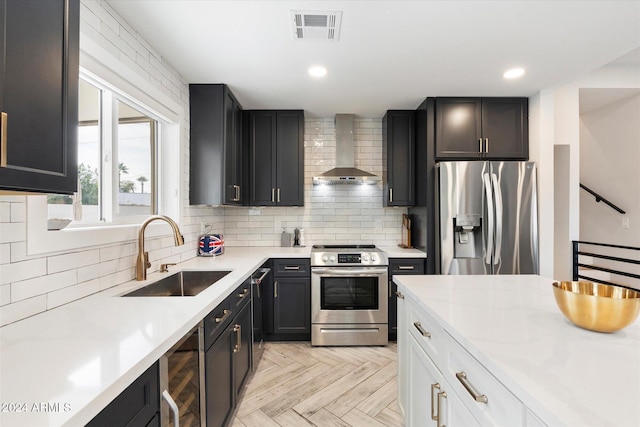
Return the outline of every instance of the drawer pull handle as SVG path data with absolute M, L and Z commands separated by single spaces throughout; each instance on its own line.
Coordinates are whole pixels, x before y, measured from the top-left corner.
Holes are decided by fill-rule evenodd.
M 486 404 L 488 403 L 488 399 L 486 395 L 478 393 L 472 385 L 468 381 L 466 373 L 464 371 L 456 373 L 456 377 L 473 398 L 477 402 Z
M 1 112 L 0 115 L 0 167 L 7 167 L 7 137 L 8 115 L 6 112 Z
M 398 269 L 401 270 L 414 270 L 415 266 L 398 266 Z
M 447 393 L 444 391 L 438 393 L 437 398 L 437 407 L 438 413 L 437 418 L 437 422 L 436 426 L 439 427 L 446 427 L 445 424 L 440 424 L 441 418 L 440 420 L 441 413 L 442 415 L 441 400 L 443 398 L 447 399 Z
M 403 299 L 406 297 L 399 291 L 395 291 L 397 292 L 395 293 L 398 298 Z
M 237 353 L 240 352 L 242 344 L 241 339 L 241 325 L 237 324 L 235 326 L 234 324 L 233 332 L 236 333 L 236 343 L 234 346 L 233 353 Z
M 277 298 L 278 296 L 278 282 L 276 281 L 274 281 L 274 298 Z
M 245 288 L 244 288 L 242 293 L 240 293 L 238 294 L 238 298 L 242 299 L 247 296 L 250 292 L 249 289 Z
M 300 266 L 284 266 L 284 270 L 300 270 Z
M 431 338 L 431 333 L 425 330 L 422 326 L 420 322 L 414 322 L 414 324 L 415 328 L 419 331 L 422 336 L 427 338 Z
M 434 404 L 435 390 L 436 389 L 440 390 L 440 383 L 436 383 L 431 385 L 431 419 L 434 420 L 438 420 L 439 415 L 434 412 L 436 408 Z
M 221 317 L 216 317 L 215 319 L 215 323 L 221 323 L 230 315 L 231 311 L 231 310 L 224 309 L 223 312 L 223 316 Z

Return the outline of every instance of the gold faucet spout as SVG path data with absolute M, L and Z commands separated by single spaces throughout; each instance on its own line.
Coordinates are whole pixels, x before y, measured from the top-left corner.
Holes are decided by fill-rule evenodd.
M 172 227 L 175 245 L 179 246 L 184 244 L 184 239 L 176 222 L 167 216 L 161 215 L 153 215 L 148 218 L 141 224 L 138 236 L 138 253 L 136 263 L 136 281 L 142 281 L 147 279 L 147 270 L 151 265 L 148 259 L 148 252 L 145 251 L 144 244 L 144 234 L 147 226 L 152 222 L 158 220 L 162 220 L 168 223 Z

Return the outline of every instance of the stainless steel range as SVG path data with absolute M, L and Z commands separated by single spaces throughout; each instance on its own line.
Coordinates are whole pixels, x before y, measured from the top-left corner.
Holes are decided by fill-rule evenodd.
M 319 346 L 386 345 L 388 341 L 388 256 L 373 245 L 314 245 L 311 252 L 311 287 L 312 345 Z

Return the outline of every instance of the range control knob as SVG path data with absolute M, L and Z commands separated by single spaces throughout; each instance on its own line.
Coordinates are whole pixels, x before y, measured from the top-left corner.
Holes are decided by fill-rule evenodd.
M 373 254 L 371 256 L 371 260 L 372 262 L 376 262 L 377 261 L 377 257 Z
M 334 262 L 336 260 L 335 256 L 331 255 L 333 256 L 330 256 L 330 261 Z
M 325 255 L 322 256 L 322 261 L 326 262 L 327 260 L 328 262 L 328 257 Z
M 361 257 L 364 262 L 365 260 L 365 262 L 369 260 L 369 258 L 368 254 L 362 254 L 362 257 Z

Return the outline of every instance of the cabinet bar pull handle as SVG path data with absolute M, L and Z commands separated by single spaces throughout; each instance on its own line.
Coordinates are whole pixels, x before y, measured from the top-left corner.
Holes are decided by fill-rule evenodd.
M 403 299 L 405 298 L 403 294 L 399 291 L 395 291 L 397 292 L 395 293 L 398 298 Z
M 489 153 L 489 138 L 485 138 L 485 153 Z
M 466 373 L 464 371 L 456 373 L 456 377 L 477 403 L 478 402 L 487 404 L 488 400 L 487 396 L 479 393 L 475 389 L 468 381 Z
M 168 404 L 173 416 L 173 423 L 174 427 L 179 427 L 179 411 L 178 407 L 176 403 L 167 390 L 165 389 L 162 393 L 163 398 Z
M 271 197 L 271 202 L 274 203 L 275 203 L 275 188 L 272 188 Z
M 234 347 L 233 352 L 236 353 L 240 352 L 242 344 L 241 339 L 241 325 L 237 324 L 235 324 L 233 330 L 234 333 L 236 333 L 236 343 Z
M 278 188 L 277 191 L 277 202 L 280 203 L 280 188 Z
M 439 417 L 439 415 L 435 413 L 434 399 L 435 395 L 434 391 L 436 389 L 440 390 L 440 383 L 436 383 L 431 385 L 431 419 L 437 421 Z
M 483 153 L 483 143 L 482 138 L 478 138 L 479 148 L 479 153 Z
M 0 112 L 0 127 L 1 125 L 0 134 L 0 167 L 7 167 L 7 136 L 8 114 L 5 112 Z
M 276 281 L 274 281 L 274 298 L 277 298 L 278 296 L 278 282 Z
M 234 185 L 236 195 L 234 201 L 240 201 L 240 186 L 238 185 Z
M 300 270 L 300 266 L 284 266 L 284 270 Z
M 393 201 L 393 190 L 391 187 L 389 190 L 389 203 L 392 203 Z
M 215 319 L 215 323 L 221 323 L 230 315 L 231 311 L 231 310 L 224 309 L 223 312 L 223 316 L 221 317 L 216 317 Z
M 414 322 L 414 324 L 415 328 L 419 331 L 422 336 L 427 338 L 431 338 L 431 333 L 425 330 L 422 326 L 420 322 Z
M 441 398 L 447 398 L 447 393 L 443 391 L 438 393 L 437 398 L 437 408 L 438 412 L 437 419 L 437 427 L 446 427 L 445 424 L 440 424 L 441 419 L 440 418 L 442 414 L 441 405 Z
M 392 290 L 391 291 L 392 287 L 392 283 L 390 279 L 388 282 L 388 296 L 390 299 L 393 295 Z
M 413 266 L 398 266 L 398 269 L 401 270 L 414 270 L 415 267 Z
M 238 297 L 242 299 L 248 295 L 250 291 L 246 288 L 244 288 L 242 293 L 240 293 L 239 292 Z

